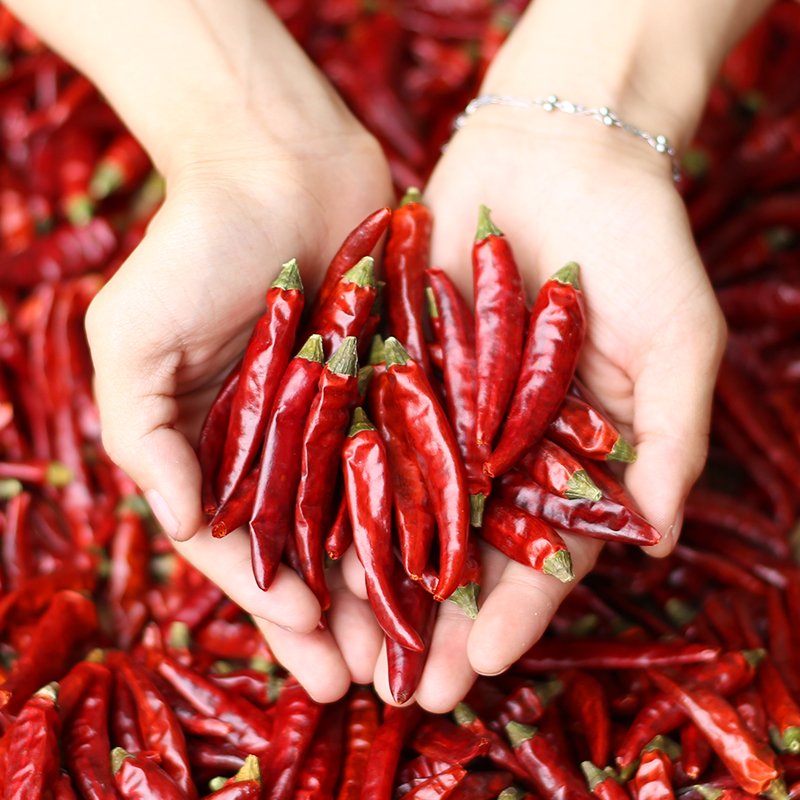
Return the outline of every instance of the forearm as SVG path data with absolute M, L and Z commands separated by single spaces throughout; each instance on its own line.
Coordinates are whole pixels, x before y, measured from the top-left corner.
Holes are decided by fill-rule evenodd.
M 726 53 L 770 5 L 771 0 L 676 0 L 668 4 L 647 0 L 536 0 L 529 8 L 490 69 L 483 86 L 485 92 L 543 98 L 550 94 L 589 106 L 609 106 L 625 120 L 650 132 L 666 134 L 679 150 L 686 145 L 698 121 L 710 86 Z
M 325 124 L 315 116 L 331 106 L 332 93 L 286 30 L 262 0 L 79 0 L 11 0 L 9 6 L 53 47 L 89 76 L 98 86 L 151 153 L 157 166 L 165 173 L 225 145 L 226 141 L 268 136 L 287 137 L 303 124 Z

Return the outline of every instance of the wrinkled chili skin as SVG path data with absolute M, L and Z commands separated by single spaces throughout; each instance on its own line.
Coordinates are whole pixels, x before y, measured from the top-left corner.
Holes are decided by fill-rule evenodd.
M 295 541 L 304 579 L 317 597 L 323 610 L 330 606 L 330 593 L 325 576 L 324 548 L 335 487 L 335 477 L 340 467 L 342 448 L 344 444 L 352 410 L 359 398 L 357 375 L 354 368 L 350 374 L 333 372 L 328 363 L 321 373 L 319 388 L 307 416 L 303 433 L 301 456 L 301 474 L 295 501 Z M 355 339 L 347 339 L 354 345 Z
M 591 793 L 599 800 L 630 800 L 630 797 L 623 787 L 611 775 L 604 780 L 599 782 L 590 788 Z
M 593 763 L 603 766 L 607 764 L 611 743 L 611 722 L 607 695 L 601 683 L 589 672 L 578 670 L 569 670 L 559 674 L 558 678 L 564 686 L 564 690 L 561 701 L 563 706 L 569 715 L 580 722 L 585 736 L 588 742 Z
M 398 605 L 404 617 L 418 634 L 424 649 L 420 652 L 407 648 L 390 638 L 386 639 L 389 686 L 393 699 L 399 704 L 404 704 L 414 695 L 422 675 L 430 646 L 438 606 L 430 593 L 407 575 L 404 570 L 395 569 L 393 579 Z
M 668 756 L 662 751 L 656 748 L 651 748 L 642 753 L 639 767 L 632 781 L 633 794 L 639 800 L 674 800 L 674 794 L 672 788 L 673 765 Z
M 296 785 L 293 800 L 332 800 L 334 790 L 341 768 L 344 724 L 346 705 L 344 699 L 326 707 Z
M 526 311 L 524 290 L 521 277 L 508 241 L 490 222 L 486 225 L 481 217 L 477 236 L 472 249 L 473 279 L 475 304 L 476 392 L 476 441 L 491 447 L 512 396 L 522 360 Z M 482 207 L 480 213 L 488 218 L 488 211 Z
M 571 500 L 550 493 L 517 472 L 513 471 L 505 474 L 495 485 L 497 492 L 503 499 L 523 509 L 533 516 L 540 518 L 556 528 L 604 540 L 641 545 L 652 545 L 660 541 L 660 533 L 636 513 L 621 505 L 605 498 L 595 501 L 581 499 Z
M 681 728 L 680 737 L 681 752 L 680 761 L 683 771 L 691 780 L 697 780 L 707 768 L 713 751 L 702 733 L 693 722 L 688 722 Z
M 440 542 L 439 579 L 435 595 L 436 600 L 446 600 L 458 587 L 465 564 L 470 520 L 468 494 L 464 469 L 457 443 L 443 410 L 421 367 L 406 356 L 405 362 L 390 363 L 388 355 L 393 339 L 387 341 L 387 372 L 393 392 L 395 408 L 406 426 L 421 469 L 427 480 Z M 400 347 L 399 360 L 405 355 Z
M 606 417 L 585 401 L 571 394 L 567 394 L 546 430 L 547 437 L 573 453 L 596 460 L 606 460 L 620 439 L 620 433 Z
M 742 789 L 752 794 L 765 792 L 782 773 L 774 753 L 759 745 L 730 704 L 717 693 L 689 677 L 672 670 L 650 668 L 648 675 L 658 688 L 665 692 L 679 705 L 700 729 Z
M 545 432 L 566 396 L 576 368 L 586 329 L 586 319 L 581 289 L 568 282 L 563 283 L 554 276 L 542 286 L 530 316 L 527 338 L 516 385 L 509 406 L 502 437 L 483 469 L 491 476 L 497 476 L 510 470 Z
M 392 579 L 395 563 L 391 535 L 391 507 L 392 501 L 387 452 L 380 433 L 371 425 L 361 411 L 357 409 L 353 425 L 342 449 L 342 462 L 344 485 L 353 532 L 353 539 L 359 560 L 364 568 L 368 597 L 377 621 L 388 637 L 413 650 L 420 652 L 424 649 L 420 637 L 404 617 L 394 590 Z M 360 425 L 355 421 L 360 418 L 367 421 Z
M 491 481 L 481 467 L 492 451 L 489 444 L 478 444 L 476 432 L 476 417 L 477 407 L 476 380 L 475 320 L 468 306 L 455 285 L 446 273 L 437 268 L 428 268 L 427 274 L 437 307 L 439 320 L 438 327 L 443 359 L 442 368 L 445 386 L 445 396 L 447 413 L 460 449 L 466 472 L 469 495 L 483 494 L 487 498 L 491 491 Z
M 437 800 L 450 797 L 457 788 L 467 773 L 460 765 L 453 765 L 436 775 L 423 780 L 403 796 L 407 800 Z
M 111 748 L 108 726 L 109 712 L 113 675 L 103 664 L 84 662 L 93 674 L 93 682 L 65 723 L 62 738 L 65 759 L 77 788 L 87 800 L 107 800 L 119 797 L 115 785 L 108 756 Z
M 371 747 L 380 723 L 379 701 L 370 688 L 360 688 L 353 691 L 348 699 L 344 738 L 344 749 L 340 784 L 336 800 L 360 800 L 367 769 Z
M 388 302 L 387 315 L 388 329 L 391 335 L 397 338 L 415 361 L 422 365 L 430 381 L 434 379 L 424 337 L 422 318 L 424 303 L 424 277 L 429 258 L 432 217 L 430 210 L 423 203 L 413 200 L 403 204 L 392 213 L 383 264 L 387 285 Z
M 276 390 L 288 363 L 294 346 L 296 329 L 303 309 L 304 299 L 302 287 L 286 289 L 274 285 L 267 291 L 265 312 L 256 324 L 245 351 L 237 387 L 232 401 L 225 438 L 222 461 L 215 485 L 218 504 L 223 505 L 251 466 L 262 442 Z
M 464 765 L 488 752 L 490 744 L 487 738 L 464 727 L 455 724 L 443 716 L 426 713 L 421 721 L 412 732 L 408 742 L 409 746 L 419 753 L 451 763 Z
M 279 566 L 286 538 L 294 532 L 294 500 L 301 473 L 301 450 L 305 423 L 316 393 L 323 368 L 321 346 L 318 360 L 297 356 L 289 363 L 277 391 L 266 432 L 259 470 L 259 477 L 249 524 L 253 569 L 257 585 L 264 591 L 269 589 Z
M 178 785 L 162 768 L 145 756 L 130 755 L 123 760 L 121 765 L 114 777 L 117 788 L 119 792 L 125 800 L 186 800 L 187 796 Z

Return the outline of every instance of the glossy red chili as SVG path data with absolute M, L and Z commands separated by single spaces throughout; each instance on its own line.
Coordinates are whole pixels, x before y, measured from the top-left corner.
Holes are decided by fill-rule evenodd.
M 341 767 L 343 747 L 343 738 L 346 704 L 343 700 L 326 707 L 324 711 L 295 788 L 293 800 L 332 800 Z
M 110 753 L 110 762 L 117 788 L 125 800 L 186 800 L 187 795 L 168 773 L 149 758 L 139 755 L 133 755 L 118 747 Z
M 336 800 L 360 800 L 368 766 L 372 744 L 380 724 L 380 711 L 378 699 L 370 688 L 357 688 L 348 696 L 344 740 L 344 749 L 341 773 Z
M 662 742 L 658 736 L 654 741 L 648 744 L 643 750 L 637 771 L 631 782 L 632 791 L 637 800 L 674 800 L 674 794 L 672 788 L 673 765 L 668 756 L 662 749 Z
M 573 456 L 561 447 L 543 437 L 520 461 L 519 468 L 533 480 L 549 492 L 571 499 L 584 499 L 595 501 L 602 499 L 603 493 L 593 481 L 587 469 Z

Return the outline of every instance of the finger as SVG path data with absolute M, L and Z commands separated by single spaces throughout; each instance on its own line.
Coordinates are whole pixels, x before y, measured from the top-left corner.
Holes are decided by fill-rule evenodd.
M 668 333 L 649 351 L 641 373 L 634 375 L 634 428 L 638 459 L 626 471 L 626 484 L 645 516 L 663 535 L 660 543 L 645 550 L 652 555 L 665 556 L 673 549 L 681 528 L 683 503 L 703 467 L 707 453 L 712 398 L 716 374 L 724 348 L 724 321 L 717 307 L 713 306 L 696 316 L 693 325 L 684 325 L 679 336 Z
M 577 582 L 591 569 L 602 547 L 602 542 L 582 536 L 562 534 L 571 554 L 576 579 L 566 584 L 555 578 L 513 561 L 508 562 L 497 584 L 488 595 L 474 624 L 468 643 L 469 662 L 475 671 L 484 675 L 495 675 L 505 670 L 535 643 L 542 635 L 559 605 Z
M 236 603 L 252 615 L 300 633 L 311 631 L 316 628 L 320 615 L 319 603 L 313 593 L 295 572 L 284 565 L 280 565 L 273 583 L 268 591 L 261 590 L 256 583 L 252 569 L 249 535 L 245 528 L 239 528 L 220 540 L 213 538 L 207 526 L 194 537 L 186 542 L 174 542 L 175 549 L 219 587 Z
M 339 569 L 332 569 L 329 574 L 328 580 L 331 591 L 331 607 L 327 615 L 329 628 L 338 646 L 353 682 L 363 684 L 371 683 L 373 674 L 383 640 L 383 634 L 367 601 L 357 597 L 349 590 Z
M 342 572 L 346 583 L 351 592 L 360 599 L 366 600 L 368 596 L 366 587 L 365 572 L 356 552 L 355 548 L 352 544 L 342 559 Z
M 268 621 L 254 618 L 276 658 L 303 686 L 316 702 L 325 703 L 334 702 L 345 695 L 350 685 L 350 672 L 329 629 L 325 631 L 316 630 L 305 634 L 293 633 Z

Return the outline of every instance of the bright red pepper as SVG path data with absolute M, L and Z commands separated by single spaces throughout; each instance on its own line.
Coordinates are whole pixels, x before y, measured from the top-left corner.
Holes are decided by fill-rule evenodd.
M 151 760 L 141 755 L 133 755 L 118 747 L 110 753 L 110 762 L 117 788 L 125 800 L 186 800 L 187 795 L 168 773 Z
M 662 742 L 659 736 L 644 748 L 637 771 L 631 782 L 633 796 L 638 800 L 674 800 L 675 796 L 672 787 L 673 766 L 668 756 L 662 749 Z

